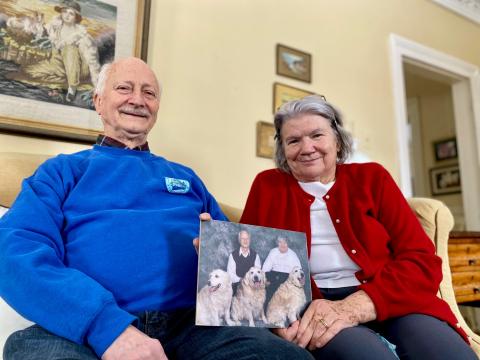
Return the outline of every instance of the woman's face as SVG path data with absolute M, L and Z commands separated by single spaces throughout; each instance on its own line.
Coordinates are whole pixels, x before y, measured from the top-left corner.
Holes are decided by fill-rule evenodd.
M 64 23 L 71 24 L 75 23 L 76 18 L 76 14 L 74 10 L 69 8 L 64 8 L 61 13 L 62 19 Z
M 324 184 L 335 180 L 335 175 L 338 145 L 336 137 L 333 130 L 330 125 L 330 121 L 318 115 L 308 114 L 303 114 L 286 121 L 283 125 L 281 130 L 282 144 L 288 165 L 294 177 L 299 181 L 306 182 L 320 181 Z

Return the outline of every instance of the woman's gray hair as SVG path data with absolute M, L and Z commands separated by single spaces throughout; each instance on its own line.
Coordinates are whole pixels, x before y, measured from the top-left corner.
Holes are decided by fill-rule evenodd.
M 281 136 L 281 130 L 285 122 L 291 119 L 305 114 L 318 115 L 330 121 L 330 125 L 336 137 L 339 148 L 337 155 L 337 163 L 343 163 L 353 154 L 353 139 L 350 133 L 343 128 L 343 120 L 339 111 L 322 97 L 317 95 L 310 95 L 298 100 L 293 100 L 284 104 L 279 108 L 274 117 L 275 134 L 275 162 L 277 167 L 285 172 L 290 173 L 290 171 L 285 154 Z
M 101 68 L 101 69 L 99 73 L 97 83 L 94 90 L 94 94 L 99 95 L 103 93 L 105 87 L 106 81 L 112 66 L 112 63 L 105 63 Z

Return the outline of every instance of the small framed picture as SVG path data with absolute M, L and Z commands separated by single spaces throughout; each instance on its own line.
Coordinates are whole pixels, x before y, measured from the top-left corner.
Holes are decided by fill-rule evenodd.
M 302 51 L 279 44 L 277 44 L 276 51 L 276 70 L 277 74 L 309 83 L 311 82 L 311 55 Z
M 277 111 L 280 106 L 287 102 L 292 100 L 296 100 L 304 97 L 308 95 L 313 95 L 315 93 L 297 88 L 283 84 L 279 83 L 274 83 L 273 88 L 273 114 Z M 324 95 L 320 95 L 321 97 L 325 99 Z
M 262 121 L 258 121 L 256 129 L 257 136 L 256 149 L 256 154 L 258 157 L 262 157 L 266 158 L 273 159 L 275 144 L 274 135 L 275 137 L 275 129 L 273 124 Z
M 458 157 L 457 148 L 456 138 L 451 138 L 443 140 L 434 142 L 434 147 L 435 159 L 438 161 L 451 159 L 455 159 Z
M 432 195 L 440 195 L 458 193 L 462 192 L 461 191 L 460 170 L 457 164 L 451 166 L 439 167 L 430 169 L 430 176 Z

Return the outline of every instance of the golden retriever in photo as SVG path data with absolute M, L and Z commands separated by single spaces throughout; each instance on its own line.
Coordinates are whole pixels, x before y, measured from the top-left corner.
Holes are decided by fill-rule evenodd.
M 199 292 L 197 296 L 196 319 L 196 325 L 218 326 L 222 325 L 222 317 L 227 325 L 234 325 L 230 317 L 230 309 L 232 298 L 232 284 L 230 276 L 227 272 L 217 269 L 210 272 L 208 283 Z
M 254 319 L 261 319 L 266 325 L 267 322 L 264 310 L 264 305 L 266 297 L 266 279 L 265 274 L 259 267 L 251 267 L 245 275 L 238 286 L 237 291 L 232 301 L 232 307 L 231 311 L 232 319 L 237 325 L 241 325 L 241 320 L 248 320 L 250 328 L 255 326 Z
M 287 280 L 278 287 L 267 306 L 267 318 L 269 323 L 277 327 L 285 327 L 299 318 L 300 311 L 302 310 L 306 303 L 306 298 L 304 290 L 305 280 L 305 276 L 304 272 L 301 268 L 296 266 L 291 271 Z M 288 324 L 286 322 L 288 318 Z

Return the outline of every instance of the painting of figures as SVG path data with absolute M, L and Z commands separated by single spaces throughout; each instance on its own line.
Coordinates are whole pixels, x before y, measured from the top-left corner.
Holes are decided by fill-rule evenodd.
M 0 0 L 0 131 L 4 131 L 87 143 L 92 144 L 103 127 L 100 119 L 93 106 L 93 91 L 98 81 L 99 73 L 102 65 L 116 59 L 134 56 L 146 59 L 147 55 L 150 6 L 151 0 Z
M 93 109 L 92 91 L 97 82 L 99 72 L 102 64 L 110 61 L 114 58 L 117 11 L 116 7 L 101 1 L 83 0 L 1 0 L 0 5 L 0 94 L 91 109 Z

